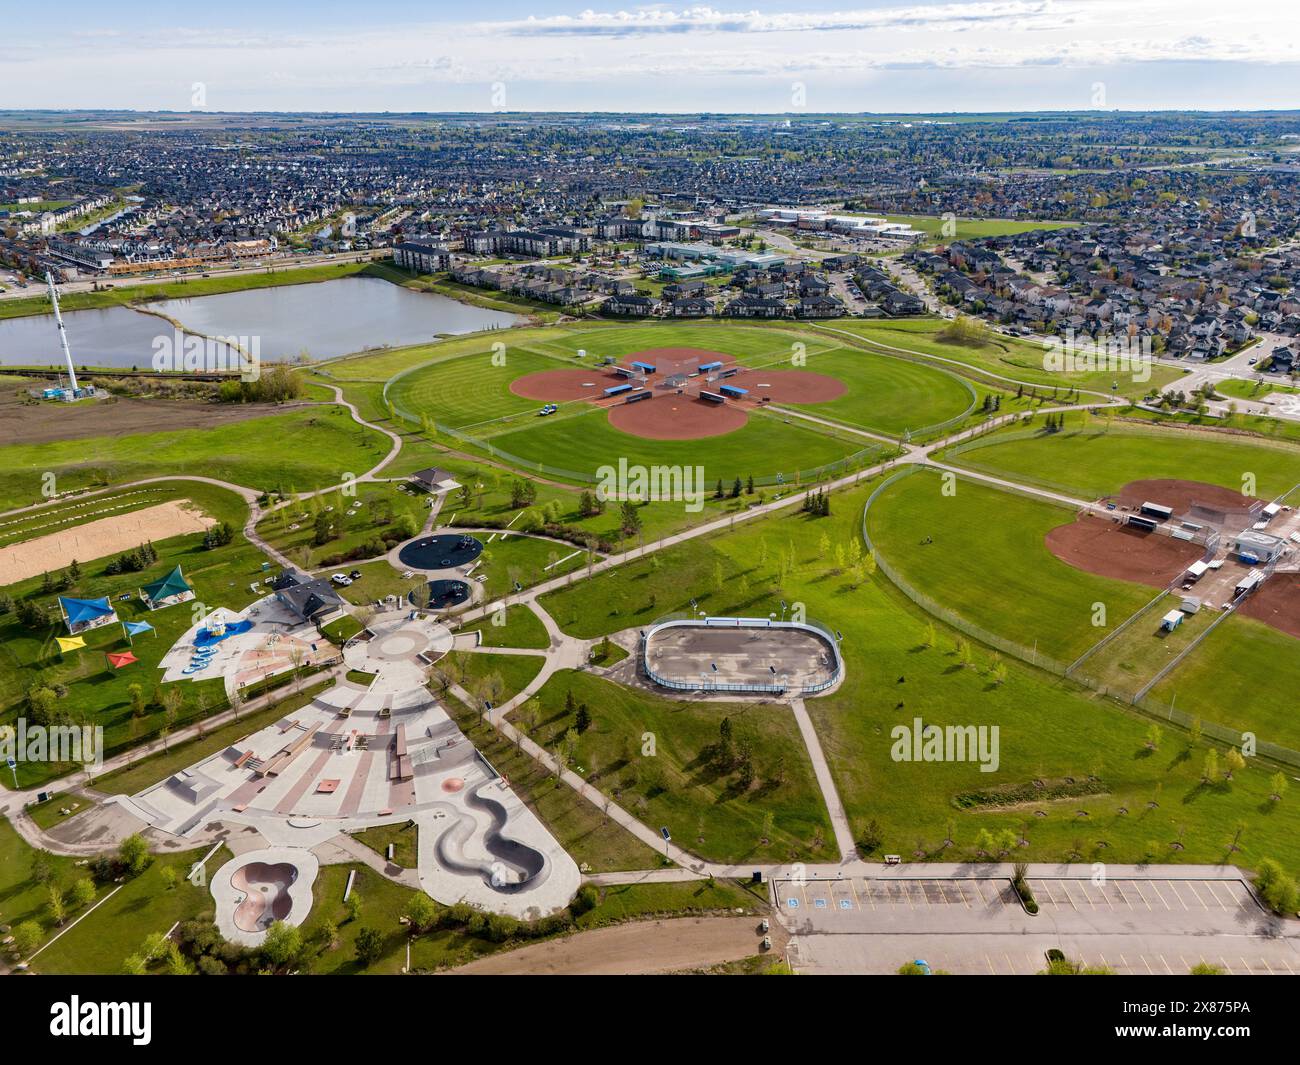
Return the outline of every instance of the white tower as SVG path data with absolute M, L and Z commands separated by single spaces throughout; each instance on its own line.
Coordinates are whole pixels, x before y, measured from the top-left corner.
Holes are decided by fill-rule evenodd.
M 59 334 L 62 349 L 68 371 L 70 387 L 75 392 L 78 386 L 66 334 L 66 330 L 61 318 L 55 283 L 51 272 L 47 271 L 46 276 L 55 319 Z

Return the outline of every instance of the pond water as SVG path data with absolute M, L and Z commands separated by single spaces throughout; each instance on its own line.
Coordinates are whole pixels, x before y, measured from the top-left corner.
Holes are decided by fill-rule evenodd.
M 178 350 L 187 342 L 194 353 L 199 338 L 180 335 L 159 313 L 206 337 L 231 337 L 245 350 L 258 350 L 263 361 L 288 361 L 304 353 L 317 360 L 375 347 L 407 345 L 431 341 L 439 334 L 459 334 L 510 326 L 519 320 L 517 315 L 471 306 L 437 294 L 416 292 L 377 278 L 350 277 L 325 282 L 249 290 L 148 303 L 152 315 L 124 307 L 64 312 L 63 316 L 74 364 L 144 369 L 154 365 L 156 352 Z M 52 315 L 0 320 L 0 365 L 59 365 L 63 359 Z M 202 344 L 200 357 L 208 368 L 230 368 L 238 362 L 237 353 L 216 342 Z

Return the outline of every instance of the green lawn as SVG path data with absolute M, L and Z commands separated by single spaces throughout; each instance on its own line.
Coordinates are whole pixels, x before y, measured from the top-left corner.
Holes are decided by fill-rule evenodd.
M 960 218 L 955 219 L 955 232 L 944 233 L 946 221 L 943 216 L 917 215 L 886 215 L 887 221 L 907 224 L 927 234 L 930 239 L 925 243 L 947 242 L 955 240 L 972 240 L 996 236 L 1013 235 L 1040 230 L 1048 231 L 1078 225 L 1071 222 L 1014 219 Z
M 512 698 L 524 689 L 541 670 L 545 659 L 540 655 L 516 655 L 485 652 L 458 651 L 450 653 L 439 661 L 437 668 L 471 694 L 490 701 L 497 707 Z
M 379 826 L 353 833 L 354 838 L 368 846 L 382 857 L 387 858 L 389 845 L 393 847 L 392 861 L 401 868 L 412 869 L 416 867 L 417 861 L 418 827 L 410 821 L 388 825 Z
M 354 423 L 341 406 L 297 411 L 208 428 L 0 447 L 0 510 L 42 501 L 43 476 L 53 474 L 60 493 L 163 475 L 193 475 L 210 477 L 261 490 L 284 489 L 307 491 L 341 482 L 348 474 L 358 475 L 368 470 L 390 450 L 388 438 Z
M 34 971 L 45 974 L 117 974 L 126 956 L 138 951 L 149 934 L 167 932 L 174 923 L 212 913 L 214 906 L 207 886 L 197 886 L 186 879 L 195 861 L 201 859 L 210 848 L 206 846 L 189 852 L 156 855 L 144 873 L 128 880 L 87 917 L 41 952 L 31 964 Z M 223 847 L 208 860 L 206 871 L 211 876 L 232 855 Z M 173 869 L 179 881 L 169 889 L 163 880 L 163 869 Z M 101 887 L 101 896 L 117 885 Z
M 1055 558 L 1043 542 L 1049 530 L 1075 520 L 1071 510 L 965 480 L 957 480 L 954 494 L 944 495 L 942 478 L 934 472 L 923 472 L 895 482 L 878 497 L 868 515 L 868 530 L 877 552 L 915 588 L 967 620 L 990 632 L 1068 664 L 1153 597 L 1153 589 L 1085 573 Z M 1106 604 L 1106 625 L 1093 626 L 1094 604 Z
M 1249 400 L 1262 400 L 1271 393 L 1300 394 L 1300 389 L 1272 381 L 1263 380 L 1225 379 L 1214 383 L 1215 391 L 1221 395 L 1236 399 Z
M 778 705 L 714 702 L 680 702 L 633 691 L 588 673 L 564 671 L 551 679 L 535 699 L 536 706 L 514 711 L 512 720 L 549 751 L 563 745 L 565 732 L 576 727 L 576 714 L 565 709 L 570 694 L 575 707 L 586 702 L 594 722 L 578 737 L 573 768 L 649 826 L 668 826 L 676 843 L 712 861 L 832 861 L 838 859 L 826 811 L 796 725 L 788 709 Z M 730 720 L 737 743 L 750 744 L 757 779 L 746 789 L 735 772 L 715 765 L 709 755 L 724 718 Z M 654 736 L 654 752 L 647 754 L 647 736 Z
M 549 647 L 549 637 L 537 614 L 525 604 L 509 606 L 499 615 L 505 624 L 496 624 L 496 614 L 465 628 L 462 632 L 482 632 L 481 646 L 545 649 Z
M 994 374 L 1043 389 L 1067 391 L 1076 387 L 1111 394 L 1113 384 L 1117 383 L 1120 394 L 1138 398 L 1152 387 L 1166 384 L 1183 375 L 1179 369 L 1152 365 L 1149 380 L 1137 383 L 1130 377 L 1102 371 L 1054 371 L 1045 368 L 1045 350 L 1042 343 L 990 333 L 986 343 L 975 345 L 941 339 L 937 336 L 950 323 L 933 318 L 876 322 L 842 321 L 833 323 L 832 329 L 846 332 L 883 347 L 958 362 L 974 370 Z
M 1270 767 L 1250 768 L 1213 787 L 1200 784 L 1203 749 L 1187 750 L 1187 737 L 1170 725 L 1154 754 L 1144 748 L 1150 718 L 1006 657 L 1007 678 L 1000 684 L 990 671 L 995 656 L 976 646 L 972 665 L 963 668 L 954 652 L 955 633 L 937 624 L 935 646 L 927 646 L 929 616 L 903 597 L 881 573 L 858 585 L 818 548 L 822 530 L 834 546 L 858 538 L 863 505 L 873 485 L 834 494 L 829 519 L 788 513 L 664 551 L 655 570 L 646 558 L 545 597 L 544 604 L 568 631 L 591 637 L 687 608 L 693 594 L 710 613 L 756 615 L 779 609 L 779 598 L 803 604 L 808 615 L 840 630 L 847 678 L 839 691 L 807 702 L 857 839 L 875 836 L 875 851 L 958 861 L 974 860 L 979 831 L 1025 833 L 1030 844 L 1012 853 L 1031 861 L 1059 861 L 1076 852 L 1082 860 L 1204 862 L 1231 860 L 1248 867 L 1267 855 L 1300 870 L 1300 799 L 1268 803 Z M 891 730 L 916 718 L 940 725 L 997 725 L 1000 730 L 1000 766 L 989 774 L 970 762 L 894 762 Z M 1000 785 L 1024 786 L 1035 780 L 1085 779 L 1098 775 L 1104 794 L 1010 806 L 958 805 L 958 796 Z M 795 564 L 778 586 L 777 561 L 794 547 Z M 1239 822 L 1246 823 L 1239 853 L 1227 851 Z M 964 583 L 979 567 L 973 561 L 958 577 Z
M 1108 429 L 1100 419 L 1086 415 L 1070 415 L 1064 431 L 1050 434 L 1034 429 L 992 434 L 971 446 L 956 448 L 946 456 L 952 463 L 1023 482 L 1062 488 L 1092 500 L 1114 493 L 1133 480 L 1170 478 L 1189 479 L 1241 491 L 1245 474 L 1254 475 L 1254 495 L 1269 499 L 1300 483 L 1300 447 L 1285 442 L 1180 429 L 1116 423 Z
M 720 477 L 727 485 L 737 476 L 770 483 L 780 474 L 788 484 L 801 474 L 806 479 L 814 476 L 816 470 L 865 451 L 876 452 L 865 439 L 850 433 L 810 428 L 801 420 L 784 421 L 776 412 L 753 412 L 743 428 L 701 440 L 650 440 L 623 432 L 609 425 L 607 411 L 593 408 L 577 414 L 549 418 L 527 427 L 504 432 L 490 438 L 491 445 L 532 469 L 543 465 L 562 478 L 594 477 L 601 465 L 615 466 L 625 456 L 630 465 L 702 467 L 704 484 L 710 491 Z
M 839 348 L 809 357 L 806 370 L 837 377 L 847 385 L 847 393 L 831 402 L 794 405 L 797 409 L 864 428 L 893 435 L 918 434 L 927 427 L 959 417 L 976 403 L 976 391 L 960 377 L 913 362 L 872 355 L 859 349 Z

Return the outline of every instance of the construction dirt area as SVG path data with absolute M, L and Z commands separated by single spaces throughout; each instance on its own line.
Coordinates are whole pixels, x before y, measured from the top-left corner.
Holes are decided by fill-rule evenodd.
M 762 937 L 757 916 L 696 917 L 634 922 L 570 935 L 476 961 L 449 971 L 454 975 L 631 975 L 676 972 L 699 969 L 760 954 Z M 770 955 L 781 958 L 788 935 L 773 921 L 770 932 L 774 943 Z
M 0 586 L 7 586 L 40 574 L 62 569 L 75 560 L 86 561 L 132 550 L 147 542 L 164 540 L 175 536 L 205 531 L 216 523 L 188 500 L 171 500 L 154 506 L 94 520 L 72 528 L 51 533 L 0 549 Z
M 25 382 L 21 388 L 12 379 L 0 378 L 0 445 L 36 443 L 117 435 L 209 428 L 315 405 L 311 403 L 269 404 L 226 404 L 186 399 L 116 397 L 67 405 L 54 402 L 25 402 L 22 397 L 28 387 L 35 387 L 38 382 Z

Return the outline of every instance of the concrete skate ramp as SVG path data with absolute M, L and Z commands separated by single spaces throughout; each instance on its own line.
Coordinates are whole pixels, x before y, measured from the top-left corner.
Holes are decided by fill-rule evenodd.
M 512 893 L 543 884 L 549 874 L 549 862 L 546 855 L 504 833 L 507 816 L 506 808 L 495 799 L 481 794 L 485 789 L 496 785 L 496 781 L 487 781 L 465 796 L 466 805 L 486 813 L 491 821 L 480 842 L 483 848 L 495 861 L 485 863 L 465 856 L 464 845 L 478 830 L 478 821 L 471 816 L 462 813 L 440 836 L 436 845 L 437 860 L 447 871 L 464 875 L 478 875 L 494 890 L 504 893 Z M 501 874 L 506 869 L 519 877 L 517 882 L 505 881 Z
M 231 885 L 244 896 L 235 909 L 233 917 L 236 926 L 246 932 L 254 933 L 264 931 L 273 921 L 286 919 L 293 906 L 288 889 L 297 878 L 297 869 L 289 863 L 274 863 L 252 862 L 235 870 L 231 877 Z

